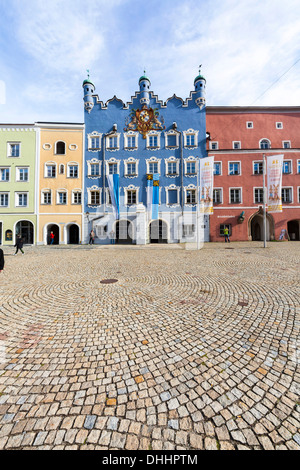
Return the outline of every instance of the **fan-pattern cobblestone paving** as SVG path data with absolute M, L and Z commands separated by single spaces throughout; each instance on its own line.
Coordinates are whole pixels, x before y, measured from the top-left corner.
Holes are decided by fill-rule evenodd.
M 122 450 L 275 449 L 300 450 L 300 295 L 299 242 L 269 243 L 265 250 L 260 242 L 224 244 L 206 244 L 201 251 L 188 251 L 178 245 L 137 247 L 131 246 L 25 247 L 25 255 L 12 256 L 12 248 L 4 247 L 6 266 L 0 277 L 0 449 L 85 449 Z

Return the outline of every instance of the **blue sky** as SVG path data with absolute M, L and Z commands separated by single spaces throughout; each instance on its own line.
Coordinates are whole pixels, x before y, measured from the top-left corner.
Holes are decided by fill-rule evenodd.
M 175 94 L 184 99 L 188 97 L 200 63 L 207 82 L 207 104 L 211 106 L 220 105 L 300 105 L 300 61 L 292 67 L 300 57 L 300 0 L 146 0 L 92 0 L 88 2 L 81 0 L 0 0 L 0 123 L 28 123 L 36 121 L 56 121 L 83 122 L 82 84 L 88 68 L 100 99 L 105 102 L 115 95 L 127 103 L 138 88 L 138 81 L 145 68 L 151 80 L 153 92 L 163 101 Z M 277 81 L 291 67 L 290 71 Z M 263 94 L 275 82 L 273 86 Z

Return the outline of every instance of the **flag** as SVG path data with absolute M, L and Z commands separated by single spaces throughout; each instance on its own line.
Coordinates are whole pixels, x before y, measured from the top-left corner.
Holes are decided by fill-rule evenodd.
M 152 216 L 152 210 L 153 192 L 153 175 L 151 174 L 147 174 L 147 210 L 149 218 L 153 217 Z
M 268 156 L 267 159 L 267 205 L 269 213 L 274 212 L 282 212 L 282 177 L 283 159 L 284 155 Z
M 159 199 L 159 174 L 153 174 L 153 192 L 152 211 L 152 218 L 153 220 L 158 219 Z
M 205 158 L 200 158 L 200 187 L 198 188 L 200 192 L 200 209 L 202 213 L 207 214 L 213 214 L 213 186 L 214 164 L 214 157 L 209 157 Z
M 107 177 L 108 183 L 111 199 L 114 215 L 116 219 L 119 219 L 120 214 L 119 213 L 119 174 L 108 174 Z

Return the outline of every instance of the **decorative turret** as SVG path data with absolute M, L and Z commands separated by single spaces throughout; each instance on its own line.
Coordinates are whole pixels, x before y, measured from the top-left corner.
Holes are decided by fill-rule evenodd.
M 202 76 L 201 71 L 201 64 L 199 67 L 199 73 L 197 77 L 195 78 L 194 83 L 196 95 L 196 99 L 195 101 L 196 103 L 199 107 L 201 109 L 205 106 L 206 102 L 206 97 L 205 99 L 206 93 L 206 79 Z
M 145 105 L 144 104 L 148 105 L 150 102 L 149 96 L 149 92 L 151 84 L 150 79 L 146 76 L 146 72 L 144 70 L 144 75 L 140 77 L 139 81 L 140 91 L 140 101 L 141 105 Z
M 91 82 L 89 72 L 89 70 L 87 70 L 88 74 L 88 78 L 83 81 L 83 85 L 82 86 L 84 90 L 84 99 L 83 97 L 84 103 L 84 108 L 90 113 L 94 106 L 93 96 L 92 96 L 95 90 L 95 85 Z

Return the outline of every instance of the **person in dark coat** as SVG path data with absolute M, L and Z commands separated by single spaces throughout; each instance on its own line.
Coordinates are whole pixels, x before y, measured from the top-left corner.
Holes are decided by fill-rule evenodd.
M 0 249 L 0 274 L 3 271 L 5 263 L 4 258 L 4 254 L 2 249 Z
M 24 256 L 23 245 L 23 241 L 20 235 L 17 235 L 16 244 L 14 246 L 16 247 L 16 251 L 14 255 L 16 255 L 18 252 L 20 250 Z

